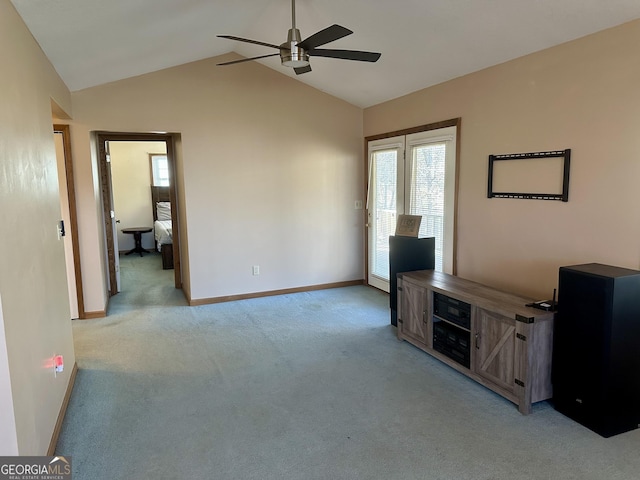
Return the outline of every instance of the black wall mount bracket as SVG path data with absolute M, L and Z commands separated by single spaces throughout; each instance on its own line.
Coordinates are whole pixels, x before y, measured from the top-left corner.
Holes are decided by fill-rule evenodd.
M 489 155 L 488 188 L 488 198 L 512 198 L 525 199 L 548 200 L 556 200 L 568 203 L 569 178 L 571 149 L 551 151 L 524 153 L 493 155 Z M 507 160 L 525 160 L 549 158 L 554 158 L 561 157 L 563 161 L 562 193 L 526 192 L 498 192 L 494 191 L 494 166 L 495 162 Z

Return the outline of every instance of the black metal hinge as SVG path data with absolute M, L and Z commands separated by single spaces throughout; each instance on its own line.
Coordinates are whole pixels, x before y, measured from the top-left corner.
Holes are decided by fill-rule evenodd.
M 404 289 L 400 286 L 398 286 L 397 289 L 398 291 L 402 291 Z
M 397 320 L 398 323 L 403 323 L 403 320 L 399 318 Z
M 516 378 L 517 379 L 514 379 L 515 384 L 521 387 L 524 387 L 525 386 L 524 382 Z
M 529 324 L 534 323 L 534 317 L 527 317 L 517 314 L 515 320 L 524 323 Z
M 526 336 L 519 333 L 516 333 L 516 338 L 517 338 L 523 341 L 526 341 L 527 337 Z

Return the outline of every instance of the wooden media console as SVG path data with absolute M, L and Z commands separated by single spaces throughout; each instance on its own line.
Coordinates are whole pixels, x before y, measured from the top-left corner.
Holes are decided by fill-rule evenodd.
M 454 276 L 432 270 L 423 270 L 398 274 L 397 300 L 398 322 L 397 334 L 399 339 L 407 341 L 481 384 L 506 398 L 517 405 L 521 414 L 530 414 L 533 403 L 552 398 L 551 370 L 554 313 L 525 306 L 533 300 L 504 292 Z

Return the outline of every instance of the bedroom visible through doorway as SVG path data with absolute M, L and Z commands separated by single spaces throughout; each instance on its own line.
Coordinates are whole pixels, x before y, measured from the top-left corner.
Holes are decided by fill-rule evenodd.
M 162 252 L 163 246 L 165 253 L 170 252 L 172 245 L 172 226 L 170 206 L 168 167 L 165 142 L 143 142 L 109 141 L 112 180 L 113 204 L 116 216 L 118 255 L 120 260 L 124 259 L 131 260 L 124 265 L 120 262 L 120 290 L 135 287 L 135 285 L 127 285 L 123 273 L 123 268 L 136 266 L 136 260 L 143 256 L 150 256 L 155 258 L 156 263 L 161 264 L 163 269 L 173 269 L 173 261 L 163 261 Z M 172 259 L 170 253 L 166 258 Z

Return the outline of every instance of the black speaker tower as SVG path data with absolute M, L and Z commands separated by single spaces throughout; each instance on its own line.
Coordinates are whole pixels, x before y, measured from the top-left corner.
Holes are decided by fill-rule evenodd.
M 391 324 L 397 327 L 397 274 L 404 272 L 431 269 L 435 269 L 435 237 L 418 238 L 414 237 L 398 236 L 389 236 L 390 294 Z
M 559 271 L 558 308 L 555 321 L 552 374 L 554 406 L 557 410 L 604 437 L 609 437 L 638 428 L 640 421 L 640 271 L 593 263 L 581 265 L 561 267 Z

